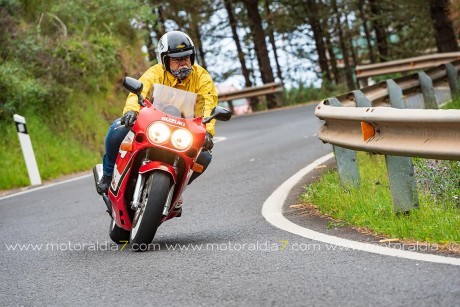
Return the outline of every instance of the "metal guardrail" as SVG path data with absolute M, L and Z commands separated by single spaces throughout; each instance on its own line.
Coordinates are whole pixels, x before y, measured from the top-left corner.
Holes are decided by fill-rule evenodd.
M 283 91 L 283 87 L 281 83 L 269 83 L 261 86 L 253 87 L 246 88 L 241 90 L 224 93 L 220 93 L 218 96 L 218 101 L 230 101 L 243 98 L 247 98 L 265 95 Z
M 459 96 L 459 81 L 460 59 L 401 78 L 387 80 L 368 87 L 324 100 L 317 106 L 315 114 L 326 123 L 320 129 L 319 138 L 333 145 L 341 184 L 345 187 L 359 186 L 360 182 L 355 150 L 371 152 L 385 155 L 395 212 L 405 212 L 418 207 L 418 199 L 411 157 L 418 157 L 439 159 L 460 160 L 460 110 L 436 110 L 443 99 L 435 97 L 439 89 L 449 90 L 449 97 Z M 422 103 L 416 106 L 409 104 L 408 100 L 421 97 Z
M 316 115 L 322 119 L 327 119 L 327 125 L 322 127 L 319 136 L 321 140 L 345 148 L 381 154 L 448 160 L 460 160 L 460 110 L 426 110 L 400 109 L 379 107 L 375 108 L 341 108 L 330 106 L 326 103 L 317 107 Z
M 374 76 L 393 73 L 409 71 L 418 69 L 422 69 L 435 66 L 446 63 L 456 60 L 460 60 L 460 52 L 452 52 L 448 53 L 443 53 L 427 55 L 405 59 L 373 64 L 365 65 L 356 65 L 356 75 L 358 79 Z

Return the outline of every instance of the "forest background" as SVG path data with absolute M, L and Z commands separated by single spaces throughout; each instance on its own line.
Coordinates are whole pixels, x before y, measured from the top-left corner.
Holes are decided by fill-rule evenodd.
M 198 63 L 207 69 L 217 83 L 231 83 L 238 87 L 254 86 L 272 82 L 283 82 L 285 90 L 282 96 L 250 99 L 254 110 L 271 109 L 287 105 L 323 99 L 338 93 L 358 88 L 354 72 L 355 65 L 383 62 L 431 53 L 458 51 L 458 35 L 460 27 L 460 0 L 407 0 L 403 1 L 351 0 L 347 1 L 331 0 L 179 0 L 165 1 L 131 0 L 48 0 L 0 0 L 0 170 L 0 190 L 29 185 L 29 180 L 11 116 L 16 113 L 26 117 L 42 179 L 47 180 L 66 174 L 87 170 L 100 161 L 103 150 L 103 141 L 109 122 L 120 116 L 127 93 L 121 86 L 122 79 L 127 75 L 138 77 L 151 65 L 156 63 L 155 49 L 158 39 L 169 30 L 182 30 L 189 34 L 196 45 Z

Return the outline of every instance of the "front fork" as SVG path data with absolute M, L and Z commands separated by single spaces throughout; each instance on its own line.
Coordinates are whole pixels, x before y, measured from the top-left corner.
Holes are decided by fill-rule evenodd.
M 137 211 L 142 204 L 140 200 L 141 195 L 144 188 L 150 188 L 148 187 L 144 187 L 146 180 L 147 176 L 149 176 L 150 172 L 146 173 L 139 173 L 136 183 L 131 204 L 131 209 Z M 170 208 L 175 184 L 173 184 L 170 189 L 167 200 L 164 206 L 163 212 L 163 216 L 167 216 Z M 176 156 L 173 164 L 173 168 L 177 170 L 177 165 L 179 161 L 179 156 Z M 145 157 L 141 165 L 146 165 L 151 161 L 146 158 Z

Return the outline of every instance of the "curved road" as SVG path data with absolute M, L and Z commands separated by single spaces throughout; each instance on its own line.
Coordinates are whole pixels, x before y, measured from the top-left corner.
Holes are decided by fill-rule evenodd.
M 213 161 L 206 173 L 189 187 L 184 197 L 184 215 L 180 218 L 169 221 L 159 228 L 151 252 L 133 253 L 126 247 L 112 245 L 108 237 L 109 217 L 104 211 L 104 204 L 95 191 L 92 178 L 87 177 L 71 182 L 0 200 L 0 262 L 0 305 L 69 305 L 158 304 L 211 306 L 216 305 L 231 305 L 394 306 L 458 306 L 460 299 L 460 270 L 458 266 L 417 261 L 357 251 L 328 250 L 326 247 L 300 251 L 299 247 L 317 242 L 283 231 L 269 224 L 261 215 L 262 204 L 279 185 L 300 169 L 330 151 L 330 147 L 321 143 L 315 135 L 320 124 L 313 114 L 315 105 L 310 105 L 233 119 L 227 123 L 218 123 L 217 135 L 226 137 L 225 141 L 216 143 Z

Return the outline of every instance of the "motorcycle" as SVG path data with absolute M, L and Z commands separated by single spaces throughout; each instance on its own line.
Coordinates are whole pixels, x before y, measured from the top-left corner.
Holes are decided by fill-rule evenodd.
M 182 211 L 182 195 L 186 188 L 193 172 L 202 172 L 204 167 L 196 162 L 204 144 L 206 132 L 205 125 L 214 119 L 224 121 L 230 120 L 231 112 L 219 106 L 215 107 L 208 118 L 195 117 L 194 112 L 197 94 L 158 84 L 154 85 L 152 102 L 142 96 L 143 84 L 137 79 L 126 77 L 123 82 L 123 86 L 131 92 L 137 95 L 140 109 L 136 122 L 121 143 L 108 193 L 102 195 L 111 219 L 109 234 L 110 238 L 117 244 L 130 242 L 133 251 L 146 251 L 154 237 L 159 226 L 165 221 L 181 215 Z M 102 176 L 102 164 L 98 164 L 93 169 L 94 178 L 96 186 Z

